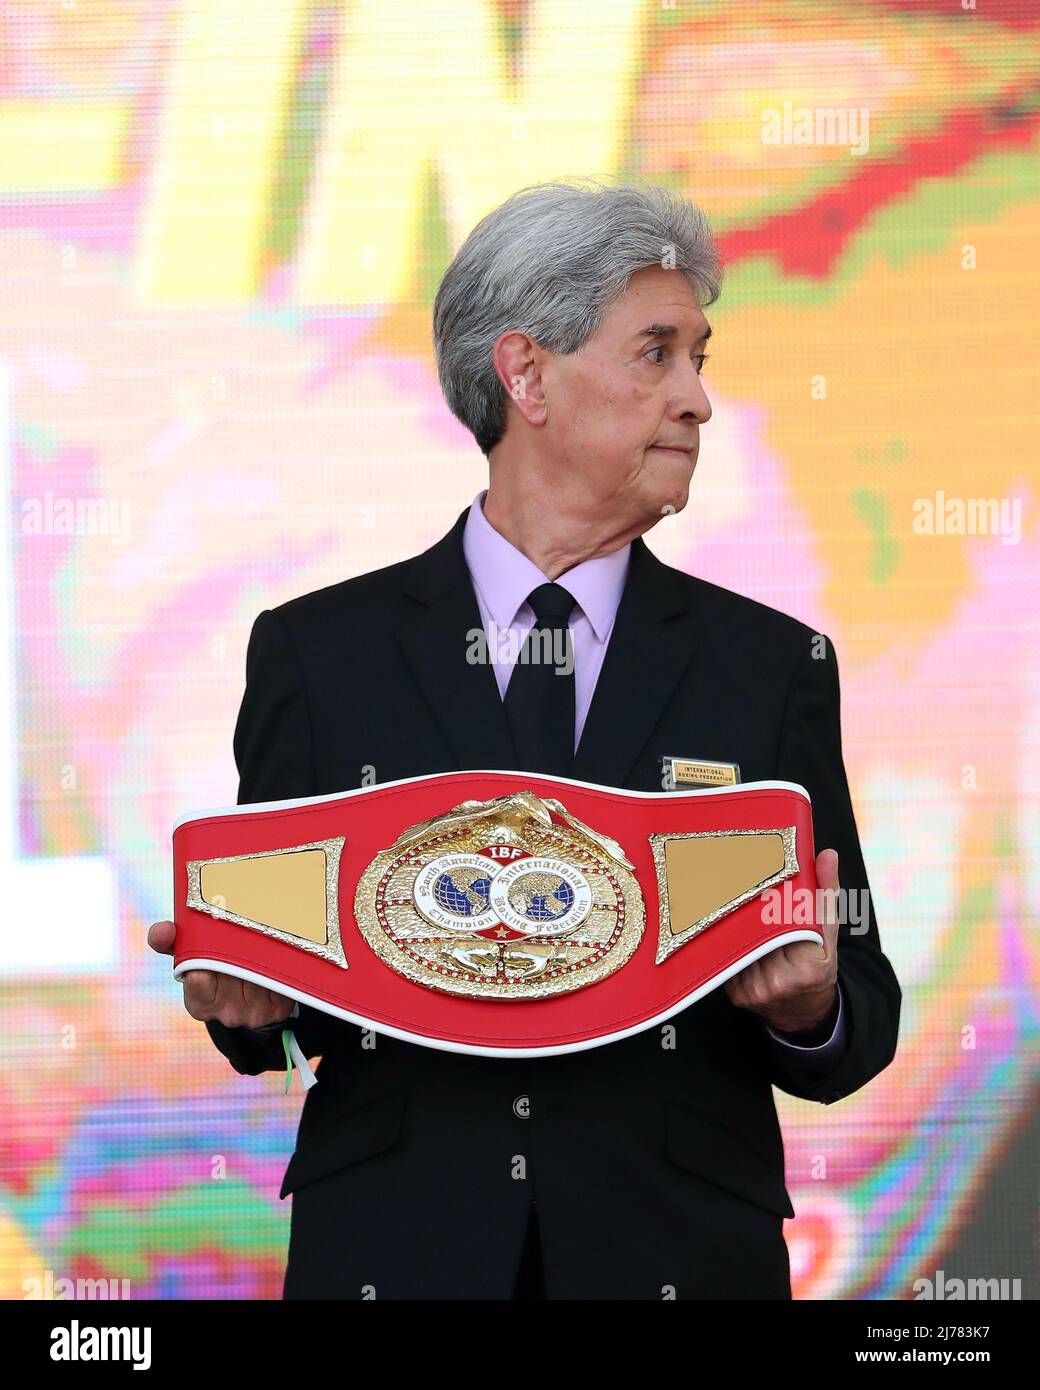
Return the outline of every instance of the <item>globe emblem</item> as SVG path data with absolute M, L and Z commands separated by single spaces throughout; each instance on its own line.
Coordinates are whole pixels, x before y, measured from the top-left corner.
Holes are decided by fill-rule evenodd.
M 527 920 L 533 922 L 555 922 L 564 916 L 575 904 L 574 890 L 570 884 L 553 874 L 544 872 L 533 872 L 518 879 L 509 889 L 508 900 L 515 911 Z
M 442 872 L 433 883 L 433 899 L 444 911 L 459 917 L 475 917 L 488 910 L 491 877 L 468 867 L 450 872 Z
M 428 862 L 413 880 L 412 900 L 417 910 L 430 926 L 449 933 L 470 936 L 505 926 L 527 937 L 563 935 L 585 920 L 592 906 L 592 893 L 587 878 L 574 866 L 550 856 L 526 856 L 505 868 L 480 854 L 462 851 L 445 854 Z

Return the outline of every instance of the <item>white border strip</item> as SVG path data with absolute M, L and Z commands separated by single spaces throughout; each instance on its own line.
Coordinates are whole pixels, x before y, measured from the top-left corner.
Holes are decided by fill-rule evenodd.
M 183 961 L 174 969 L 174 978 L 178 980 L 188 970 L 203 969 L 234 976 L 267 988 L 324 1012 L 360 1026 L 401 1040 L 444 1051 L 486 1056 L 528 1058 L 563 1054 L 591 1049 L 643 1032 L 665 1021 L 698 1000 L 755 961 L 780 947 L 799 941 L 821 942 L 819 933 L 801 929 L 779 936 L 750 952 L 663 1012 L 629 1028 L 570 1044 L 532 1048 L 490 1047 L 449 1042 L 373 1021 L 362 1015 L 339 1008 L 261 974 L 222 962 L 199 958 Z M 502 1001 L 505 1007 L 517 1007 L 521 1002 Z
M 227 815 L 245 815 L 308 805 L 318 805 L 347 799 L 394 787 L 488 775 L 510 777 L 523 781 L 536 778 L 637 800 L 668 800 L 719 796 L 754 790 L 786 790 L 800 795 L 811 805 L 809 794 L 802 785 L 786 781 L 759 781 L 693 791 L 675 791 L 648 792 L 612 787 L 565 777 L 547 777 L 543 774 L 493 769 L 469 769 L 398 779 L 329 795 L 251 803 L 199 811 L 182 816 L 174 823 L 173 830 L 189 822 Z

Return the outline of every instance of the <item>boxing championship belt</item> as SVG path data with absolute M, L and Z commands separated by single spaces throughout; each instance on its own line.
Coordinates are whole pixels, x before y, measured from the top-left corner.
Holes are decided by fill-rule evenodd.
M 804 788 L 788 782 L 751 782 L 734 788 L 648 794 L 526 772 L 464 771 L 405 779 L 329 796 L 244 805 L 181 819 L 174 830 L 175 978 L 194 968 L 228 973 L 365 1027 L 425 1046 L 502 1057 L 533 1057 L 597 1047 L 660 1024 L 766 953 L 801 939 L 824 943 L 812 909 L 816 896 L 811 804 Z

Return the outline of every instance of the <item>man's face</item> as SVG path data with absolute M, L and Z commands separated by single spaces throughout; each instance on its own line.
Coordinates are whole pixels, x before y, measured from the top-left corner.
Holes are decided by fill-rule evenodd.
M 711 408 L 699 375 L 711 331 L 688 280 L 678 271 L 654 266 L 633 274 L 625 293 L 608 308 L 600 328 L 576 354 L 544 356 L 542 370 L 548 410 L 543 441 L 568 495 L 594 514 L 610 512 L 633 523 L 683 509 L 699 451 L 699 427 L 710 419 Z

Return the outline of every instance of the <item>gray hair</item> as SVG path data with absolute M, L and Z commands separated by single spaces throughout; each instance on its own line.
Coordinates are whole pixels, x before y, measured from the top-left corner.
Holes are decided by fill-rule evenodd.
M 721 267 L 708 219 L 696 205 L 660 185 L 629 183 L 614 186 L 598 179 L 585 178 L 531 185 L 517 192 L 486 216 L 469 233 L 441 280 L 433 305 L 433 335 L 441 387 L 451 412 L 471 431 L 485 456 L 500 440 L 505 430 L 508 393 L 492 365 L 492 347 L 504 331 L 523 331 L 546 350 L 563 355 L 578 351 L 600 326 L 607 307 L 626 290 L 631 275 L 656 264 L 683 272 L 702 305 L 713 303 L 720 293 Z

